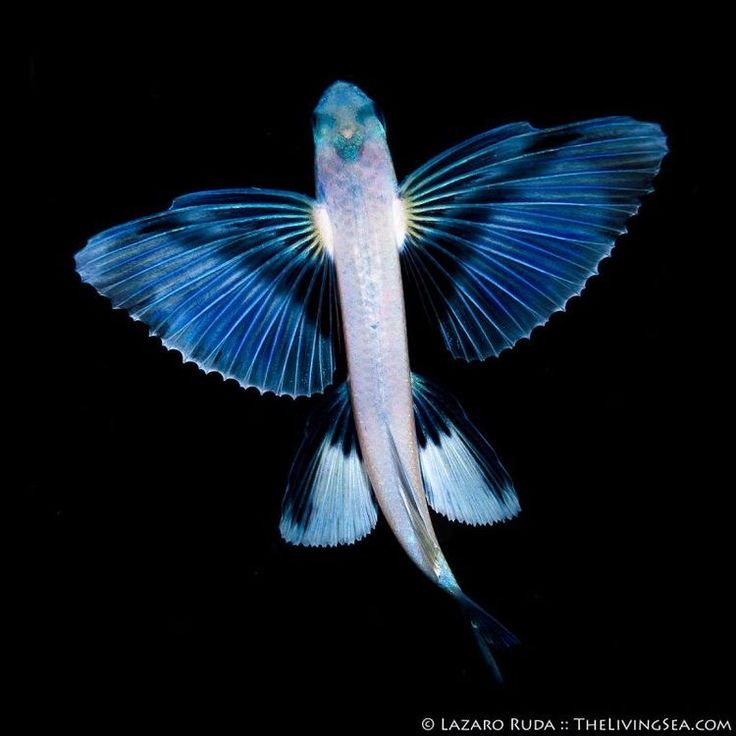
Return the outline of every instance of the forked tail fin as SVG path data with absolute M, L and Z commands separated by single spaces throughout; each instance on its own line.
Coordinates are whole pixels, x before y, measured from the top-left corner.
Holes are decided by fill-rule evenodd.
M 519 641 L 516 636 L 459 589 L 455 596 L 469 622 L 480 651 L 483 658 L 499 684 L 503 684 L 503 678 L 492 651 L 494 649 L 502 649 L 517 645 Z
M 519 503 L 511 479 L 492 448 L 470 421 L 456 400 L 434 385 L 413 374 L 412 381 L 416 425 L 424 491 L 430 507 L 451 519 L 470 524 L 490 524 L 510 519 L 520 511 Z M 501 684 L 503 680 L 492 651 L 519 643 L 513 634 L 462 591 L 431 533 L 425 533 L 425 523 L 417 505 L 408 476 L 404 470 L 393 437 L 389 431 L 390 443 L 400 475 L 404 502 L 417 534 L 432 561 L 437 576 L 436 582 L 457 600 L 469 622 L 482 656 L 497 682 Z

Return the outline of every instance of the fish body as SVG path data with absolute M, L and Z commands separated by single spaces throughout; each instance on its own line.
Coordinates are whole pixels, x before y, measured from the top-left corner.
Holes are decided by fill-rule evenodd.
M 280 526 L 282 537 L 293 545 L 326 546 L 355 543 L 375 528 L 379 508 L 405 552 L 428 578 L 456 598 L 468 620 L 485 661 L 501 679 L 491 649 L 515 643 L 515 637 L 462 591 L 442 553 L 431 522 L 430 510 L 466 524 L 492 524 L 513 518 L 521 510 L 514 486 L 499 458 L 454 399 L 410 369 L 404 296 L 408 290 L 421 299 L 449 353 L 462 360 L 484 360 L 512 347 L 583 291 L 652 186 L 668 146 L 659 126 L 622 116 L 595 119 L 541 130 L 520 122 L 487 131 L 440 154 L 398 183 L 382 123 L 371 100 L 354 85 L 337 81 L 323 94 L 314 115 L 316 199 L 290 192 L 254 189 L 204 191 L 177 198 L 168 210 L 111 228 L 91 238 L 75 258 L 80 276 L 189 361 L 260 391 L 295 397 L 325 393 L 313 411 L 287 481 Z M 348 382 L 332 387 L 343 343 Z
M 399 247 L 403 238 L 397 179 L 383 129 L 370 100 L 353 85 L 337 83 L 328 89 L 317 107 L 315 132 L 317 190 L 331 230 L 330 238 L 337 279 L 341 319 L 349 377 L 348 384 L 355 425 L 366 472 L 382 512 L 405 551 L 425 574 L 436 582 L 440 569 L 446 569 L 432 526 L 422 483 L 415 425 Z M 405 502 L 402 480 L 409 480 L 419 515 L 427 532 L 424 537 L 416 533 L 416 516 Z M 359 141 L 360 151 L 345 156 L 345 141 Z

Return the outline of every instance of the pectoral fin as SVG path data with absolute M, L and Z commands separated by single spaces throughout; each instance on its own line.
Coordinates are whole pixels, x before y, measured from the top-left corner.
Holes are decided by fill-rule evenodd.
M 668 146 L 659 125 L 613 116 L 540 131 L 525 123 L 510 125 L 479 135 L 437 156 L 402 182 L 401 193 L 405 208 L 406 232 L 402 254 L 407 284 L 414 284 L 430 316 L 438 322 L 445 344 L 454 357 L 470 360 L 486 359 L 515 344 L 581 292 L 587 280 L 597 272 L 599 262 L 609 255 L 618 236 L 626 231 L 626 221 L 637 212 L 642 199 L 650 190 Z
M 204 371 L 217 371 L 225 377 L 235 379 L 243 386 L 295 397 L 322 391 L 331 383 L 335 367 L 335 339 L 339 331 L 333 295 L 333 264 L 320 235 L 313 201 L 300 195 L 284 192 L 250 189 L 195 193 L 177 199 L 169 210 L 110 229 L 92 238 L 76 258 L 79 275 L 112 301 L 114 307 L 128 310 L 133 318 L 143 321 L 166 347 L 181 351 L 185 361 L 193 361 Z

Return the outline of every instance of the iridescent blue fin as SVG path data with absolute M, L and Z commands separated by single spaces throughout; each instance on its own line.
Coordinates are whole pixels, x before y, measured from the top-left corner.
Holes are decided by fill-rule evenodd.
M 205 371 L 217 371 L 227 378 L 234 378 L 243 386 L 295 397 L 322 391 L 331 383 L 335 367 L 334 338 L 338 331 L 333 294 L 333 266 L 321 243 L 313 220 L 314 202 L 306 197 L 288 192 L 248 189 L 197 193 L 178 198 L 167 211 L 109 229 L 92 238 L 75 259 L 80 276 L 112 301 L 114 307 L 127 309 L 133 318 L 143 321 L 165 346 L 179 351 Z
M 436 511 L 451 520 L 474 525 L 489 524 L 510 519 L 519 513 L 520 505 L 510 477 L 492 448 L 467 417 L 459 403 L 445 392 L 417 375 L 412 375 L 415 418 L 420 453 L 420 462 L 428 504 Z
M 282 507 L 280 530 L 282 536 L 287 542 L 309 546 L 333 546 L 352 543 L 368 535 L 377 523 L 377 507 L 368 478 L 362 464 L 347 386 L 342 383 L 311 416 L 306 428 L 304 437 L 290 472 Z
M 409 176 L 400 187 L 407 218 L 407 233 L 402 252 L 405 270 L 414 277 L 428 312 L 438 320 L 446 345 L 454 357 L 470 360 L 485 359 L 511 347 L 582 291 L 588 278 L 596 273 L 599 262 L 610 254 L 617 237 L 626 231 L 626 221 L 637 212 L 642 197 L 652 190 L 652 183 L 668 147 L 659 125 L 612 116 L 540 131 L 525 123 L 506 126 L 477 136 L 443 153 Z

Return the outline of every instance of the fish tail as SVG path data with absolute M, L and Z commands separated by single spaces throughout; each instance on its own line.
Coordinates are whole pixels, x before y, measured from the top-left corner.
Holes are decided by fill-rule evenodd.
M 507 648 L 516 645 L 519 641 L 516 636 L 461 590 L 457 590 L 454 594 L 463 612 L 469 623 L 482 657 L 488 666 L 498 684 L 503 685 L 503 678 L 493 653 L 493 649 Z
M 465 593 L 458 584 L 444 557 L 441 556 L 437 581 L 440 587 L 453 597 L 458 603 L 464 616 L 467 620 L 470 626 L 482 657 L 489 668 L 495 680 L 499 685 L 503 685 L 503 678 L 493 653 L 494 650 L 505 649 L 519 644 L 518 638 L 508 629 Z
M 416 501 L 411 481 L 403 466 L 393 436 L 389 428 L 388 433 L 389 442 L 399 475 L 402 497 L 413 527 L 436 576 L 435 581 L 440 587 L 457 600 L 470 625 L 482 656 L 498 684 L 503 684 L 503 678 L 494 656 L 492 649 L 508 648 L 519 643 L 517 637 L 473 600 L 463 592 L 432 534 L 427 526 Z

